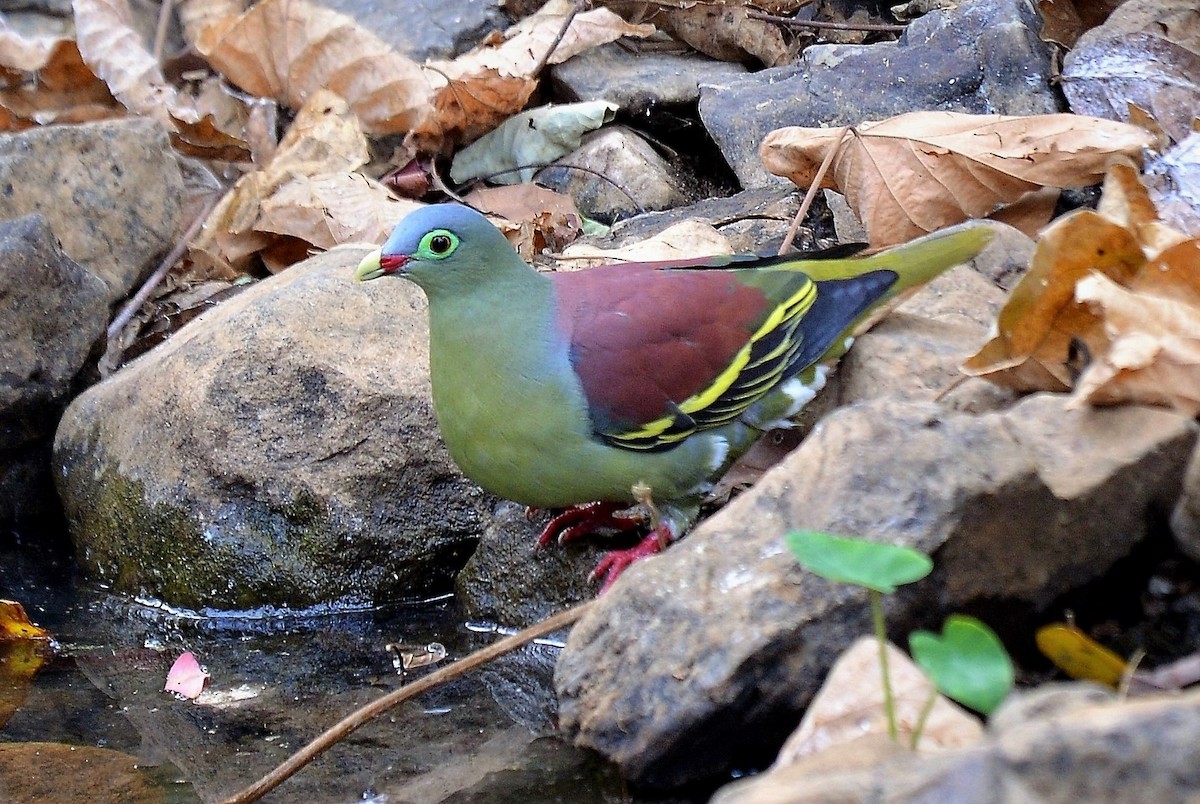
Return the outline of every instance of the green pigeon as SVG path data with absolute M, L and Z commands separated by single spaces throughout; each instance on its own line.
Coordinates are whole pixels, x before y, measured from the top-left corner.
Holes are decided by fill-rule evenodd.
M 777 257 L 719 257 L 675 262 L 618 264 L 565 272 L 539 272 L 527 265 L 485 216 L 461 204 L 422 207 L 402 219 L 382 247 L 363 258 L 355 274 L 359 281 L 399 275 L 422 288 L 429 301 L 430 365 L 434 410 L 450 454 L 466 475 L 491 493 L 536 508 L 567 509 L 552 519 L 537 541 L 540 548 L 604 528 L 632 530 L 649 515 L 652 532 L 633 548 L 609 553 L 592 574 L 609 585 L 633 561 L 661 550 L 691 527 L 712 483 L 767 430 L 786 424 L 824 385 L 829 365 L 850 347 L 852 331 L 882 303 L 977 255 L 992 237 L 987 226 L 965 224 L 865 258 L 832 258 L 800 254 Z

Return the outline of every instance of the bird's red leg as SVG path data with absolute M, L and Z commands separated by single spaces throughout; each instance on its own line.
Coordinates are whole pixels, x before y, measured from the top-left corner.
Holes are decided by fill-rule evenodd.
M 636 517 L 616 516 L 617 512 L 630 508 L 628 504 L 608 502 L 593 502 L 567 508 L 552 518 L 542 530 L 537 540 L 535 550 L 543 550 L 555 541 L 561 545 L 589 534 L 601 528 L 610 529 L 622 532 L 635 529 L 642 524 L 642 520 Z
M 661 524 L 635 546 L 629 548 L 608 552 L 589 576 L 589 583 L 604 578 L 599 593 L 603 594 L 630 565 L 641 559 L 657 554 L 673 541 L 674 537 L 669 527 L 665 524 Z

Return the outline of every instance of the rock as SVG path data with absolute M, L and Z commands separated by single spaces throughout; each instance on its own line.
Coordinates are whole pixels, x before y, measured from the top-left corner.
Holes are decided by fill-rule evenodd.
M 363 27 L 371 31 L 402 54 L 419 63 L 429 59 L 450 59 L 471 49 L 492 31 L 503 31 L 511 24 L 502 7 L 507 4 L 499 0 L 407 0 L 401 10 L 389 3 L 376 3 L 369 0 L 320 0 L 320 5 L 352 17 Z
M 887 735 L 888 729 L 879 659 L 879 646 L 875 638 L 864 636 L 854 642 L 836 661 L 796 730 L 782 747 L 773 766 L 777 768 L 819 753 L 833 745 L 852 741 L 868 733 Z M 918 751 L 935 752 L 976 744 L 981 738 L 983 730 L 980 720 L 945 697 L 936 696 L 926 716 L 922 714 L 935 690 L 929 679 L 906 654 L 889 642 L 886 646 L 888 655 L 887 670 L 892 693 L 897 732 L 902 745 L 909 745 L 918 722 L 923 724 Z
M 585 601 L 595 595 L 597 587 L 587 582 L 587 577 L 610 547 L 602 537 L 590 537 L 565 545 L 554 545 L 535 553 L 536 539 L 548 515 L 542 514 L 534 525 L 526 516 L 524 507 L 511 502 L 502 504 L 496 516 L 484 532 L 478 546 L 455 581 L 456 596 L 467 618 L 521 627 L 534 624 L 567 606 Z
M 64 254 L 42 214 L 33 214 L 11 220 L 0 220 L 0 361 L 5 369 L 0 375 L 0 522 L 11 523 L 45 515 L 57 507 L 50 471 L 51 441 L 60 416 L 70 398 L 75 378 L 104 335 L 108 315 L 107 286 Z
M 589 241 L 600 247 L 610 249 L 648 239 L 677 223 L 687 220 L 697 220 L 714 225 L 728 239 L 735 253 L 776 254 L 800 205 L 800 198 L 793 187 L 778 186 L 744 191 L 728 198 L 708 198 L 687 206 L 659 212 L 649 212 L 617 223 L 606 236 Z M 798 247 L 805 242 L 802 236 L 797 241 Z
M 594 748 L 618 763 L 627 777 L 644 785 L 670 787 L 712 776 L 751 757 L 759 762 L 777 748 L 839 651 L 869 628 L 864 593 L 802 573 L 782 543 L 782 534 L 802 526 L 900 543 L 937 555 L 934 574 L 890 600 L 890 623 L 938 622 L 947 612 L 1002 600 L 1015 611 L 1037 610 L 1065 591 L 1102 574 L 1144 536 L 1150 519 L 1173 503 L 1197 433 L 1194 422 L 1164 411 L 1134 407 L 1067 411 L 1065 396 L 1036 394 L 1003 412 L 974 416 L 952 413 L 932 404 L 878 400 L 840 409 L 824 419 L 794 453 L 671 550 L 633 566 L 574 629 L 556 672 L 562 727 L 581 745 Z M 727 740 L 734 729 L 747 740 Z
M 377 603 L 446 591 L 477 539 L 491 500 L 458 473 L 438 435 L 429 398 L 425 304 L 420 292 L 406 283 L 356 284 L 349 278 L 361 252 L 346 248 L 322 254 L 262 282 L 195 320 L 166 342 L 78 397 L 65 414 L 55 442 L 56 477 L 81 563 L 89 575 L 124 593 L 149 595 L 179 606 L 235 609 L 266 605 L 300 607 L 334 603 Z
M 109 305 L 123 298 L 153 268 L 155 260 L 171 247 L 178 227 L 184 185 L 164 127 L 150 119 L 137 117 L 79 125 L 49 126 L 0 136 L 0 220 L 40 212 L 62 244 L 62 251 L 106 283 Z
M 607 100 L 617 104 L 625 115 L 648 117 L 664 106 L 679 111 L 699 101 L 699 82 L 744 75 L 747 71 L 742 64 L 715 60 L 694 52 L 672 52 L 643 49 L 632 52 L 618 44 L 612 43 L 588 50 L 551 69 L 551 78 L 559 94 L 569 101 Z
M 552 189 L 572 196 L 583 215 L 608 223 L 644 210 L 663 210 L 689 203 L 698 199 L 694 180 L 667 162 L 644 140 L 631 130 L 621 126 L 610 126 L 586 136 L 581 147 L 538 174 L 538 182 Z M 588 170 L 570 169 L 572 165 Z
M 828 126 L 853 125 L 918 110 L 940 110 L 984 114 L 1039 114 L 1059 111 L 1059 103 L 1050 85 L 1053 74 L 1050 47 L 1039 39 L 1041 21 L 1033 7 L 1019 0 L 969 0 L 950 10 L 933 12 L 910 24 L 906 33 L 896 42 L 867 45 L 829 45 L 808 47 L 796 64 L 701 85 L 700 117 L 745 188 L 785 181 L 766 173 L 757 150 L 767 132 L 785 126 Z
M 985 341 L 1005 298 L 1004 292 L 972 267 L 960 266 L 938 277 L 917 291 L 871 330 L 857 338 L 852 349 L 842 360 L 828 393 L 835 393 L 838 405 L 885 396 L 907 400 L 932 400 L 963 377 L 957 367 Z
M 1114 10 L 1103 23 L 1083 33 L 1064 58 L 1061 79 L 1062 87 L 1072 110 L 1078 114 L 1129 122 L 1131 105 L 1151 117 L 1174 142 L 1182 141 L 1193 129 L 1192 122 L 1200 113 L 1200 95 L 1193 77 L 1200 73 L 1200 54 L 1193 43 L 1189 48 L 1181 31 L 1194 24 L 1196 5 L 1185 0 L 1130 0 Z
M 848 743 L 834 756 L 819 755 L 722 788 L 712 800 L 721 804 L 796 804 L 847 800 L 1010 802 L 1143 801 L 1190 802 L 1200 784 L 1200 690 L 1177 695 L 1165 695 L 1122 701 L 1085 692 L 1068 708 L 1002 722 L 998 712 L 989 730 L 991 738 L 981 746 L 925 757 L 900 749 Z
M 1192 457 L 1185 474 L 1182 492 L 1171 516 L 1170 525 L 1176 544 L 1182 552 L 1194 561 L 1200 562 L 1200 449 Z

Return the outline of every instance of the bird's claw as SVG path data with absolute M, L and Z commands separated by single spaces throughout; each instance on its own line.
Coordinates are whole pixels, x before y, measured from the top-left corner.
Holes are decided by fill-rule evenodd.
M 635 529 L 641 524 L 641 519 L 622 515 L 627 506 L 617 503 L 600 501 L 570 507 L 551 518 L 539 535 L 535 547 L 535 552 L 545 549 L 553 543 L 562 545 L 587 535 L 602 528 L 623 532 Z
M 633 547 L 612 551 L 606 554 L 589 576 L 589 583 L 593 583 L 602 578 L 604 579 L 598 594 L 606 592 L 623 572 L 632 564 L 642 559 L 659 553 L 671 542 L 672 536 L 669 527 L 659 526 Z

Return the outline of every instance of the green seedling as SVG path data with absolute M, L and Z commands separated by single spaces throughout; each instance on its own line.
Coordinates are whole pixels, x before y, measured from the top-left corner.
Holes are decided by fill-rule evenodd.
M 886 639 L 882 595 L 894 592 L 896 587 L 922 579 L 932 570 L 933 562 L 927 555 L 910 548 L 836 536 L 816 531 L 797 531 L 785 535 L 785 542 L 798 560 L 806 569 L 829 580 L 861 586 L 868 590 L 875 635 L 878 643 L 885 711 L 891 740 L 898 740 L 895 706 L 887 664 Z M 938 691 L 966 706 L 986 714 L 994 710 L 1013 684 L 1013 667 L 1000 641 L 988 627 L 974 618 L 954 614 L 947 619 L 941 636 L 920 630 L 910 636 L 910 648 L 916 662 L 927 674 Z M 913 734 L 912 744 L 914 748 L 937 696 L 935 692 L 923 709 Z

